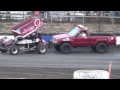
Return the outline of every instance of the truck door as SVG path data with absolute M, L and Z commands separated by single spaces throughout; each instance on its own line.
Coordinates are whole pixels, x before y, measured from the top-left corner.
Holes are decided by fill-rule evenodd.
M 76 46 L 89 46 L 89 36 L 81 37 L 83 36 L 78 35 L 78 37 L 74 37 L 73 40 L 73 45 Z

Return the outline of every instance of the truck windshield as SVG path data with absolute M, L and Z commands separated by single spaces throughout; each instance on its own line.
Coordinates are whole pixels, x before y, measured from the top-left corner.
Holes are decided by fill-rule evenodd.
M 80 32 L 79 28 L 76 27 L 67 34 L 70 36 L 75 36 L 79 33 L 77 32 Z

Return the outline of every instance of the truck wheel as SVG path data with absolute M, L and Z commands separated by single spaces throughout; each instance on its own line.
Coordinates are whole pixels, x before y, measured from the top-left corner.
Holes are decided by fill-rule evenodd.
M 19 48 L 16 46 L 14 45 L 10 47 L 9 51 L 11 55 L 17 55 L 19 51 Z
M 54 46 L 54 47 L 56 51 L 60 51 L 60 46 Z
M 108 50 L 108 46 L 104 43 L 99 43 L 98 45 L 97 43 L 96 50 L 98 53 L 106 53 Z
M 60 48 L 60 51 L 65 54 L 69 54 L 71 52 L 71 48 L 72 49 L 70 44 L 68 43 L 63 43 Z
M 39 54 L 45 54 L 47 52 L 47 48 L 44 44 L 40 42 L 37 46 L 37 49 L 36 49 Z
M 8 51 L 4 49 L 2 49 L 0 50 L 2 53 L 6 53 Z
M 96 51 L 96 48 L 95 47 L 91 47 L 92 50 L 95 51 Z

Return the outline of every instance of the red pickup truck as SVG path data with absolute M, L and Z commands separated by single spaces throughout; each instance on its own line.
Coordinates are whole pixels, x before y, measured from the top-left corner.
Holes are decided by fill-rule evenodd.
M 52 43 L 54 46 L 54 47 L 57 51 L 61 51 L 62 53 L 67 54 L 71 52 L 72 50 L 72 48 L 81 47 L 91 47 L 91 49 L 99 53 L 105 53 L 109 50 L 109 46 L 112 45 L 120 45 L 120 37 L 113 34 L 103 34 L 97 33 L 99 34 L 95 33 L 90 33 L 88 28 L 84 27 L 83 29 L 78 28 L 80 27 L 76 27 L 68 33 L 67 34 L 63 34 L 53 35 L 52 38 Z M 80 32 L 83 32 L 87 35 L 85 36 L 81 36 Z

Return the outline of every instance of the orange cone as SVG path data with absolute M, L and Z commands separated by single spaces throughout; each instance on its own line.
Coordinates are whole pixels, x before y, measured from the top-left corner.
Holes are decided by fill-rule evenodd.
M 109 74 L 109 80 L 111 75 L 111 74 L 112 62 L 110 60 L 109 67 L 109 72 L 108 70 Z

